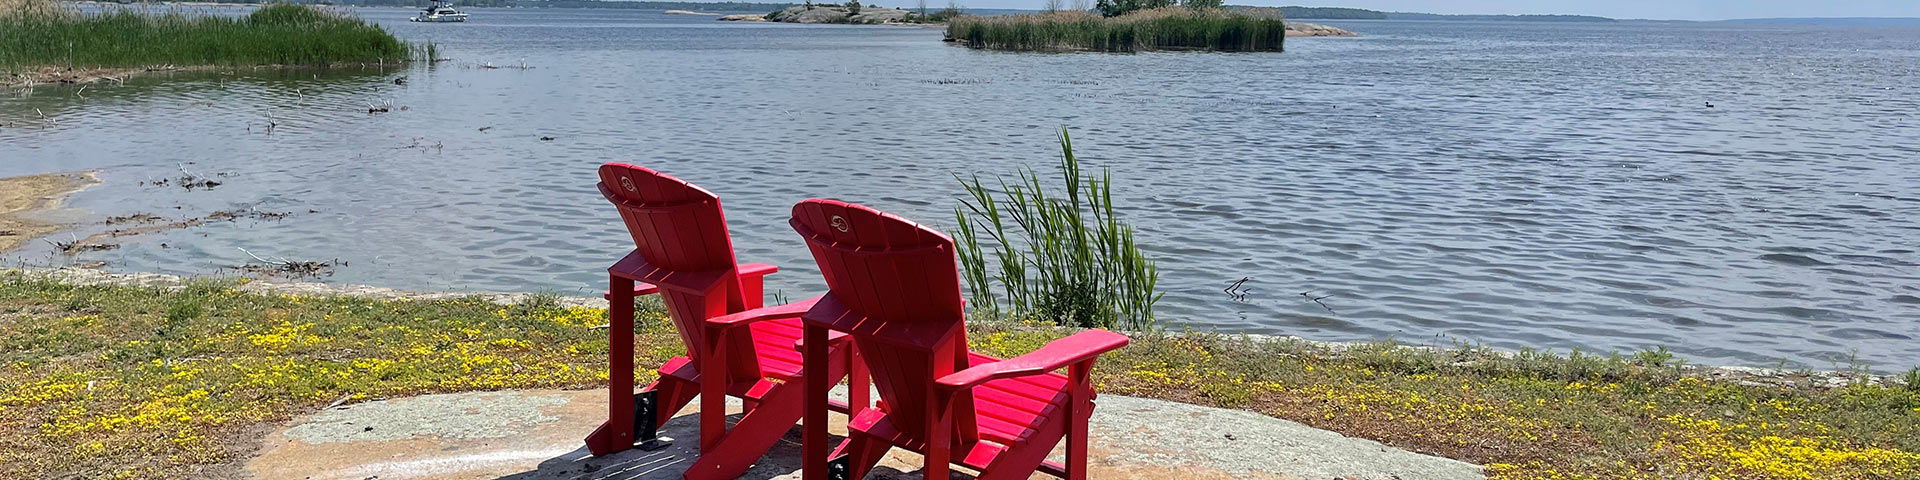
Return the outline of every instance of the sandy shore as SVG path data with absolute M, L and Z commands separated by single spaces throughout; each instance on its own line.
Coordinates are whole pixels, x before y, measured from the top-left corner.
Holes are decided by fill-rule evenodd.
M 33 214 L 58 208 L 66 196 L 98 182 L 93 172 L 47 174 L 0 179 L 0 252 L 10 251 L 23 245 L 29 240 L 58 230 L 63 226 L 33 218 Z

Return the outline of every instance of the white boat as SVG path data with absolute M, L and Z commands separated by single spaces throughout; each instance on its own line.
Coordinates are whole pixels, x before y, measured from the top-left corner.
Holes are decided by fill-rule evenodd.
M 431 22 L 436 23 L 459 22 L 465 22 L 470 14 L 460 12 L 451 6 L 440 1 L 435 1 L 432 6 L 428 7 L 420 14 L 409 19 L 414 22 Z

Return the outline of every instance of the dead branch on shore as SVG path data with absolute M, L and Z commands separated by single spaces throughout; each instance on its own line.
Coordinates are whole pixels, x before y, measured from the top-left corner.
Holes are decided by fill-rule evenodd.
M 70 234 L 70 241 L 66 242 L 47 240 L 47 242 L 53 246 L 57 252 L 68 254 L 75 254 L 87 252 L 113 250 L 119 248 L 119 244 L 97 243 L 86 242 Z
M 245 249 L 236 247 L 239 250 L 261 263 L 256 264 L 251 263 L 230 268 L 250 273 L 288 278 L 315 278 L 332 275 L 336 266 L 345 266 L 346 262 L 335 259 L 329 262 L 307 261 L 296 261 L 278 257 L 272 259 L 264 258 Z

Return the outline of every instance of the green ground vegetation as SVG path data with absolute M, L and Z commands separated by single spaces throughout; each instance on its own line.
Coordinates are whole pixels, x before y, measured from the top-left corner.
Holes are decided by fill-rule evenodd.
M 1704 379 L 1657 350 L 1629 356 L 1535 352 L 1504 353 L 1464 345 L 1443 349 L 1414 348 L 1389 342 L 1345 347 L 1297 341 L 1254 341 L 1227 336 L 1185 333 L 1144 335 L 1102 366 L 1100 391 L 1250 410 L 1411 450 L 1483 464 L 1494 480 L 1569 479 L 1773 479 L 1920 479 L 1920 388 L 1859 382 L 1833 387 L 1811 385 L 1763 386 Z M 1052 336 L 1015 329 L 984 335 L 979 342 L 1002 354 L 1027 350 Z
M 1062 11 L 1034 14 L 985 17 L 963 16 L 948 20 L 947 39 L 972 48 L 1023 51 L 1085 51 L 1130 52 L 1157 50 L 1283 51 L 1285 39 L 1285 20 L 1275 9 L 1237 10 L 1175 6 L 1132 11 L 1109 17 L 1085 11 Z
M 101 12 L 86 13 L 45 0 L 0 0 L 0 68 L 18 71 L 49 67 L 73 69 L 172 66 L 326 65 L 337 63 L 396 63 L 430 53 L 431 46 L 412 47 L 376 25 L 372 25 L 342 10 L 306 5 L 270 4 L 238 17 L 196 13 L 153 7 L 106 7 Z
M 205 477 L 233 468 L 256 448 L 263 429 L 330 404 L 428 393 L 527 388 L 602 388 L 607 377 L 605 310 L 562 306 L 549 296 L 503 306 L 476 298 L 428 301 L 270 295 L 241 292 L 234 283 L 196 282 L 181 288 L 78 286 L 18 273 L 0 275 L 0 384 L 0 478 L 98 478 Z M 1494 478 L 1909 479 L 1920 475 L 1920 389 L 1862 382 L 1840 386 L 1753 386 L 1697 379 L 1659 351 L 1629 356 L 1502 354 L 1479 348 L 1421 349 L 1385 343 L 1345 348 L 1297 341 L 1263 341 L 1200 333 L 1138 334 L 1133 345 L 1103 357 L 1095 371 L 1099 391 L 1250 410 L 1418 451 L 1487 464 Z M 1030 351 L 1073 330 L 1009 321 L 973 321 L 973 348 L 1007 357 Z M 646 300 L 638 314 L 637 361 L 653 365 L 683 351 L 658 305 Z

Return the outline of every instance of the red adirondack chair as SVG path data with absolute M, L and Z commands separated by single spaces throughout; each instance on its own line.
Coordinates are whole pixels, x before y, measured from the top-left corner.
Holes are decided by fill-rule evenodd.
M 804 466 L 806 480 L 863 478 L 890 448 L 900 447 L 925 455 L 924 478 L 947 480 L 950 462 L 978 470 L 982 479 L 1025 479 L 1037 471 L 1073 480 L 1086 478 L 1087 422 L 1094 405 L 1089 373 L 1098 355 L 1127 345 L 1126 336 L 1103 330 L 1088 330 L 1053 342 L 1032 353 L 1004 360 L 968 351 L 953 241 L 943 234 L 900 217 L 855 204 L 815 199 L 795 205 L 790 225 L 804 237 L 831 290 L 804 315 L 806 343 L 826 341 L 830 331 L 848 333 L 870 369 L 882 400 L 878 407 L 853 414 L 848 437 L 829 458 L 826 451 L 825 404 L 831 381 L 809 373 Z M 1046 456 L 1064 437 L 1067 442 L 1067 465 L 1046 461 Z M 808 371 L 827 365 L 826 351 L 806 351 Z M 1064 367 L 1067 375 L 1053 372 Z
M 601 193 L 617 207 L 637 248 L 609 269 L 610 401 L 609 420 L 585 439 L 593 455 L 604 455 L 635 447 L 651 450 L 663 447 L 672 439 L 658 436 L 658 428 L 696 396 L 701 398 L 700 416 L 701 456 L 684 475 L 689 479 L 732 478 L 741 475 L 803 415 L 802 371 L 837 384 L 855 362 L 844 338 L 813 343 L 827 348 L 810 348 L 826 357 L 812 369 L 803 369 L 796 345 L 803 331 L 799 319 L 819 298 L 763 309 L 762 278 L 778 269 L 768 264 L 737 265 L 718 197 L 705 189 L 643 167 L 610 162 L 599 169 Z M 659 379 L 636 394 L 634 387 L 633 301 L 636 295 L 659 293 L 690 355 L 674 358 L 658 368 Z M 726 425 L 725 396 L 741 397 L 747 412 L 729 431 Z M 853 405 L 866 405 L 865 384 L 856 382 Z M 848 404 L 835 404 L 833 410 L 849 412 Z

